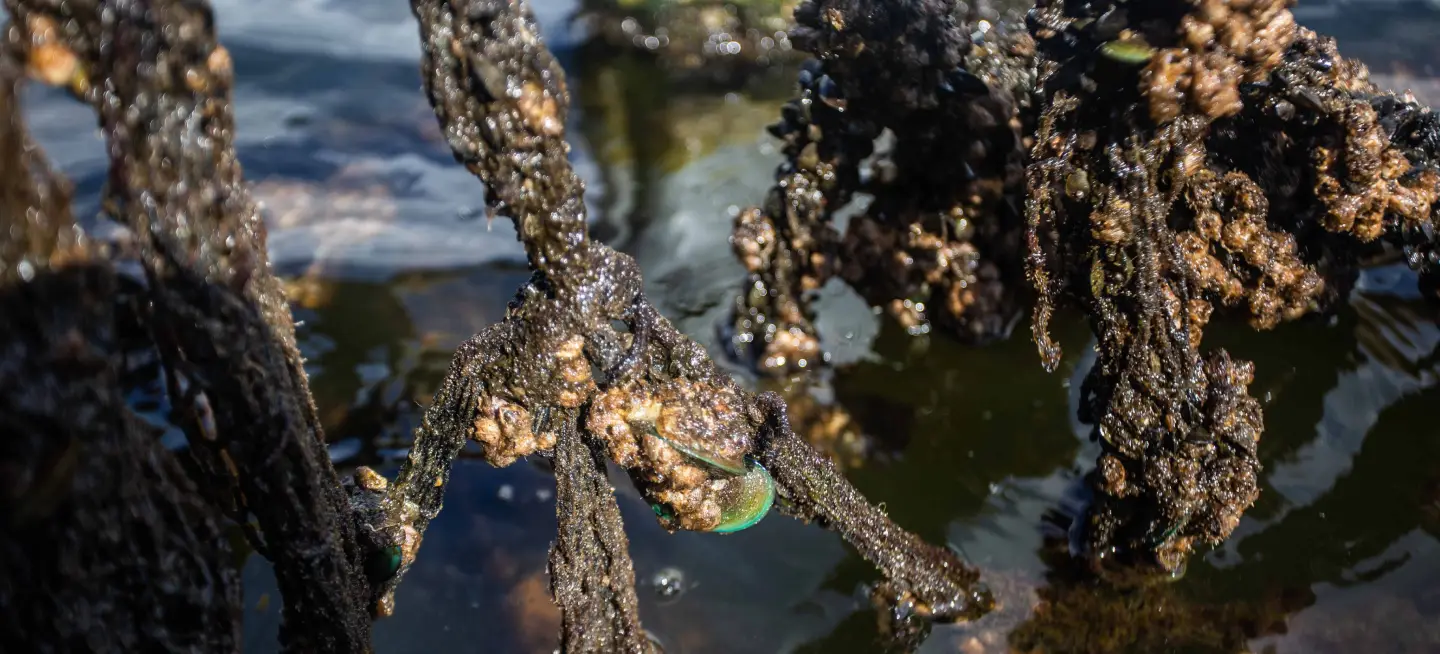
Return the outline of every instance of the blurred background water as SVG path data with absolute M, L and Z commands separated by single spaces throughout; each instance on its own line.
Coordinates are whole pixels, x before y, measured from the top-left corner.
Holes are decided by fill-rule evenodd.
M 1175 626 L 1174 651 L 1235 651 L 1234 642 L 1274 652 L 1440 652 L 1440 334 L 1436 310 L 1417 299 L 1409 271 L 1390 266 L 1370 271 L 1339 315 L 1257 333 L 1223 322 L 1207 330 L 1207 342 L 1258 364 L 1253 393 L 1265 403 L 1264 493 L 1228 544 L 1193 561 L 1184 579 L 1163 588 L 1120 594 L 1073 583 L 1043 538 L 1076 502 L 1080 480 L 1097 453 L 1074 416 L 1090 335 L 1073 315 L 1056 329 L 1069 354 L 1057 374 L 1045 374 L 1023 327 L 1010 341 L 983 348 L 962 347 L 940 336 L 912 337 L 841 288 L 826 288 L 819 324 L 838 365 L 828 374 L 787 384 L 797 412 L 807 411 L 862 437 L 832 444 L 857 486 L 906 528 L 958 548 L 983 570 L 1003 606 L 976 624 L 936 629 L 924 652 L 1004 651 L 1034 646 L 1033 634 L 1056 628 L 1092 643 L 1133 623 Z M 240 158 L 269 219 L 271 258 L 287 279 L 316 396 L 337 462 L 393 468 L 458 343 L 495 320 L 528 272 L 509 221 L 484 219 L 481 186 L 451 159 L 419 88 L 417 30 L 404 0 L 215 0 L 220 35 L 234 58 Z M 543 32 L 571 76 L 573 161 L 587 181 L 594 233 L 641 262 L 652 300 L 687 333 L 720 354 L 715 329 L 743 275 L 726 242 L 733 213 L 761 199 L 780 155 L 763 129 L 789 94 L 794 71 L 783 67 L 740 79 L 682 84 L 648 56 L 587 46 L 575 0 L 537 0 Z M 875 652 L 876 619 L 861 590 L 875 575 L 832 534 L 776 515 L 736 535 L 665 534 L 623 476 L 616 476 L 648 629 L 673 652 Z M 552 652 L 559 618 L 549 601 L 545 561 L 555 525 L 553 480 L 540 460 L 496 470 L 473 458 L 458 463 L 446 502 L 397 598 L 397 614 L 375 625 L 377 652 Z M 1366 61 L 1382 84 L 1440 103 L 1440 10 L 1419 2 L 1310 2 L 1296 11 L 1301 22 L 1338 38 L 1343 52 Z M 88 110 L 52 92 L 34 87 L 26 101 L 32 128 L 53 159 L 77 183 L 81 214 L 95 214 L 106 162 Z M 253 556 L 247 565 L 246 652 L 274 652 L 280 601 L 265 561 Z

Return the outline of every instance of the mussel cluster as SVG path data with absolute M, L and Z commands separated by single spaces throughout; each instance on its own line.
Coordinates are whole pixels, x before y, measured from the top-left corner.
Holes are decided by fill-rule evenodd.
M 734 388 L 675 380 L 651 390 L 644 387 L 611 388 L 596 399 L 587 417 L 586 430 L 605 439 L 612 460 L 635 473 L 653 500 L 653 507 L 664 525 L 670 528 L 728 533 L 757 524 L 775 501 L 774 481 L 766 470 L 747 453 L 755 448 L 751 436 L 755 429 L 743 413 L 744 402 Z
M 788 156 L 764 205 L 740 214 L 732 243 L 751 276 L 734 312 L 736 352 L 764 371 L 787 372 L 825 358 L 807 308 L 814 291 L 837 275 L 916 333 L 935 325 L 970 342 L 1005 336 L 1018 306 L 1012 282 L 1025 274 L 1036 293 L 1032 329 L 1044 366 L 1054 369 L 1061 350 L 1048 334 L 1053 311 L 1066 304 L 1083 309 L 1097 337 L 1099 354 L 1083 385 L 1081 414 L 1104 449 L 1090 480 L 1097 494 L 1083 530 L 1095 560 L 1144 560 L 1175 572 L 1194 545 L 1225 539 L 1258 494 L 1256 447 L 1263 428 L 1260 406 L 1247 392 L 1253 367 L 1220 351 L 1201 353 L 1202 332 L 1216 310 L 1247 319 L 1258 330 L 1332 308 L 1350 290 L 1364 263 L 1400 251 L 1433 295 L 1437 282 L 1440 119 L 1410 98 L 1380 91 L 1362 64 L 1341 58 L 1333 41 L 1296 25 L 1287 0 L 1039 1 L 1025 16 L 943 1 L 886 3 L 884 11 L 868 2 L 812 0 L 796 10 L 795 43 L 817 57 L 801 75 L 801 90 L 774 129 Z M 855 204 L 843 238 L 834 224 Z
M 1005 284 L 1021 275 L 1018 189 L 1022 186 L 1024 153 L 1035 79 L 1032 40 L 984 2 L 967 9 L 945 2 L 807 2 L 796 9 L 792 40 L 814 57 L 799 74 L 800 95 L 785 106 L 771 133 L 783 141 L 786 158 L 763 205 L 739 213 L 731 243 L 750 276 L 734 310 L 732 344 L 736 353 L 763 370 L 781 374 L 824 361 L 811 319 L 810 296 L 837 276 L 919 333 L 934 319 L 981 342 L 1005 334 L 1020 309 Z
M 1099 356 L 1084 385 L 1082 414 L 1104 446 L 1093 480 L 1098 494 L 1086 528 L 1088 546 L 1095 555 L 1146 553 L 1167 569 L 1177 569 L 1195 542 L 1215 543 L 1228 536 L 1258 494 L 1256 447 L 1263 425 L 1259 404 L 1245 392 L 1253 369 L 1220 351 L 1200 354 L 1201 333 L 1215 308 L 1240 313 L 1260 330 L 1329 307 L 1353 283 L 1361 260 L 1390 241 L 1403 247 L 1403 235 L 1433 224 L 1440 179 L 1425 157 L 1412 160 L 1383 127 L 1373 103 L 1408 105 L 1373 88 L 1362 65 L 1341 59 L 1331 41 L 1295 25 L 1285 0 L 1238 3 L 1211 1 L 1075 3 L 1041 2 L 1029 18 L 1044 64 L 1045 106 L 1030 165 L 1027 203 L 1033 279 L 1040 294 L 1034 335 L 1049 366 L 1058 352 L 1045 331 L 1052 308 L 1063 296 L 1085 308 L 1099 340 Z

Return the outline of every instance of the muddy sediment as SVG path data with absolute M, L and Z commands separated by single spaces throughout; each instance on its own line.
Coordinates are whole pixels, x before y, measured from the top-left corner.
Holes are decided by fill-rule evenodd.
M 1256 638 L 1285 633 L 1288 616 L 1313 604 L 1315 597 L 1309 590 L 1275 591 L 1244 601 L 1217 601 L 1190 595 L 1174 585 L 1150 578 L 1133 579 L 1131 583 L 1095 584 L 1088 565 L 1070 557 L 1063 542 L 1050 543 L 1040 554 L 1048 562 L 1047 585 L 1038 590 L 1038 602 L 1030 616 L 1006 635 L 1010 651 L 1091 653 L 1173 651 L 1244 652 Z

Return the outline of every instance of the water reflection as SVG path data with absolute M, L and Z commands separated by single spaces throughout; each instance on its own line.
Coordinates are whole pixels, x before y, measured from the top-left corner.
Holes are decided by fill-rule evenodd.
M 938 629 L 924 651 L 1000 651 L 1044 647 L 1049 651 L 1106 651 L 1144 626 L 1194 651 L 1273 647 L 1279 652 L 1440 650 L 1440 431 L 1435 419 L 1440 352 L 1437 310 L 1416 298 L 1409 272 L 1387 268 L 1367 275 L 1346 311 L 1261 334 L 1223 323 L 1207 331 L 1207 342 L 1257 363 L 1254 393 L 1266 403 L 1264 492 L 1228 544 L 1194 561 L 1179 582 L 1125 589 L 1095 586 L 1068 556 L 1063 523 L 1073 517 L 1095 449 L 1074 421 L 1076 381 L 1085 374 L 1088 328 L 1072 317 L 1055 328 L 1070 350 L 1060 373 L 1044 374 L 1022 328 L 1014 339 L 983 348 L 966 348 L 940 337 L 912 338 L 843 291 L 827 288 L 818 323 L 828 343 L 841 346 L 835 370 L 787 388 L 799 424 L 848 468 L 853 481 L 900 523 L 932 540 L 950 542 L 984 570 L 1003 607 L 974 625 Z M 317 401 L 337 461 L 393 466 L 459 342 L 502 316 L 505 303 L 528 274 L 509 223 L 476 217 L 481 191 L 444 149 L 418 88 L 416 32 L 404 3 L 387 0 L 220 0 L 216 15 L 237 66 L 240 156 L 270 214 L 272 254 L 290 286 Z M 712 330 L 742 275 L 727 246 L 731 208 L 760 200 L 779 156 L 761 130 L 789 90 L 784 71 L 743 84 L 700 88 L 667 78 L 650 58 L 601 50 L 580 52 L 565 20 L 573 2 L 539 1 L 543 27 L 576 81 L 575 159 L 587 181 L 597 234 L 637 257 L 656 304 L 688 333 L 719 352 Z M 622 475 L 615 477 L 640 579 L 683 577 L 680 595 L 642 592 L 642 616 L 670 652 L 875 651 L 876 617 L 858 591 L 875 573 L 833 536 L 815 527 L 773 517 L 737 535 L 665 534 Z M 399 591 L 397 615 L 376 626 L 377 651 L 552 651 L 558 617 L 549 602 L 545 558 L 555 527 L 553 481 L 538 459 L 499 470 L 469 459 L 456 467 L 445 510 L 428 533 L 423 554 Z M 1375 14 L 1363 21 L 1320 19 L 1319 30 L 1342 31 L 1342 44 L 1397 84 L 1433 90 L 1433 21 Z M 58 164 L 78 182 L 82 214 L 95 212 L 105 164 L 86 109 L 40 90 L 30 97 L 32 127 Z M 246 652 L 274 652 L 280 602 L 263 560 L 247 564 Z

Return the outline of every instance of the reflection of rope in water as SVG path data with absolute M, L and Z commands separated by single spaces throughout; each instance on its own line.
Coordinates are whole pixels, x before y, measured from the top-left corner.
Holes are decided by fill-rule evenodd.
M 1358 347 L 1362 355 L 1393 372 L 1409 378 L 1421 387 L 1432 385 L 1436 371 L 1425 366 L 1426 360 L 1432 360 L 1440 346 L 1440 331 L 1436 327 L 1433 310 L 1392 297 L 1357 294 L 1350 303 L 1361 319 L 1355 334 Z
M 1272 524 L 1285 518 L 1289 513 L 1309 505 L 1331 488 L 1339 478 L 1351 469 L 1353 460 L 1382 414 L 1400 400 L 1435 385 L 1440 376 L 1436 358 L 1440 350 L 1440 330 L 1416 303 L 1385 296 L 1356 293 L 1350 305 L 1360 319 L 1355 329 L 1355 346 L 1360 360 L 1353 368 L 1342 373 L 1333 388 L 1325 394 L 1323 416 L 1317 425 L 1315 438 L 1285 460 L 1273 464 L 1267 478 L 1274 490 L 1286 499 L 1286 506 L 1266 522 Z

